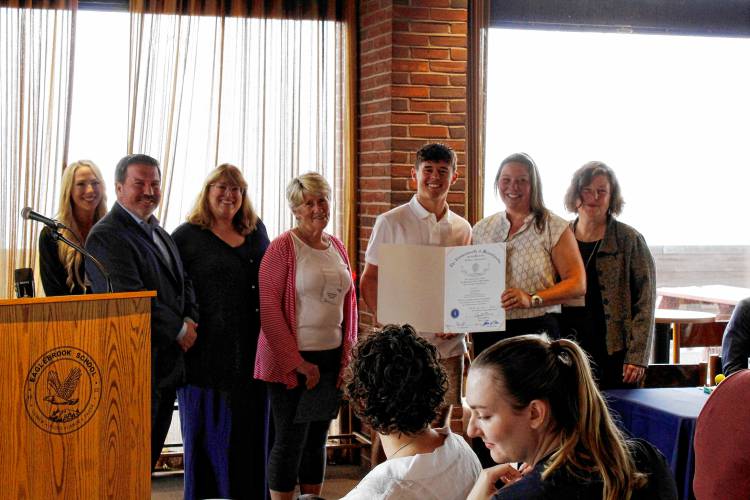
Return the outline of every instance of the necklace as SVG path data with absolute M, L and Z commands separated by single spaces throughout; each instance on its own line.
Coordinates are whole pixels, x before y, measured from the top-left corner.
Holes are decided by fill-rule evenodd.
M 587 259 L 586 263 L 585 264 L 585 270 L 588 270 L 589 264 L 596 253 L 600 245 L 602 240 L 598 240 L 595 245 Z
M 596 253 L 603 239 L 603 237 L 597 240 L 592 251 L 589 255 L 584 266 L 585 270 L 588 270 L 589 265 L 592 259 Z M 577 226 L 578 220 L 573 222 L 573 232 L 575 236 L 577 230 Z M 579 242 L 586 243 L 590 242 L 578 240 Z
M 415 442 L 416 437 L 414 437 L 408 442 L 397 449 L 389 458 L 393 458 L 401 451 L 405 448 Z

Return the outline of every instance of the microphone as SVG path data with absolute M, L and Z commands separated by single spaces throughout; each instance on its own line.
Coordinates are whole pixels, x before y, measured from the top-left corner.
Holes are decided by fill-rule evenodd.
M 111 281 L 109 274 L 101 263 L 82 246 L 71 241 L 58 231 L 60 229 L 66 229 L 71 230 L 67 226 L 53 219 L 51 219 L 33 211 L 30 207 L 25 207 L 21 212 L 22 218 L 26 220 L 33 220 L 44 224 L 52 229 L 51 234 L 52 238 L 56 241 L 62 241 L 73 248 L 92 261 L 102 274 L 106 280 L 107 290 L 109 293 L 113 292 Z
M 31 220 L 43 223 L 45 225 L 53 229 L 57 229 L 66 228 L 65 225 L 55 220 L 42 215 L 34 211 L 29 207 L 25 207 L 21 212 L 21 217 L 26 220 Z

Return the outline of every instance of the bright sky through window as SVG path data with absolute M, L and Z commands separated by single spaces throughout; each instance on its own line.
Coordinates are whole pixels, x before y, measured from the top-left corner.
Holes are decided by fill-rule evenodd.
M 744 219 L 750 208 L 746 182 L 750 156 L 747 146 L 750 110 L 750 66 L 745 63 L 750 47 L 750 39 L 491 29 L 489 45 L 485 194 L 485 216 L 503 209 L 494 193 L 492 184 L 499 162 L 508 154 L 524 150 L 535 159 L 541 171 L 546 205 L 560 216 L 572 218 L 563 208 L 563 196 L 574 170 L 590 160 L 602 160 L 615 170 L 621 183 L 626 204 L 620 219 L 641 231 L 650 245 L 750 245 L 750 235 Z
M 226 162 L 238 165 L 245 173 L 251 199 L 272 237 L 287 228 L 293 219 L 283 200 L 284 177 L 310 170 L 320 171 L 335 185 L 337 113 L 337 24 L 333 22 L 227 19 L 223 24 L 209 16 L 181 19 L 180 49 L 190 62 L 190 71 L 182 67 L 175 95 L 170 91 L 174 69 L 170 66 L 177 41 L 173 28 L 176 16 L 147 18 L 146 34 L 151 46 L 147 70 L 142 69 L 138 96 L 146 96 L 147 106 L 139 102 L 134 144 L 137 151 L 153 154 L 163 163 L 165 194 L 162 203 L 161 223 L 170 231 L 184 221 L 200 190 L 206 174 L 218 164 Z M 77 20 L 71 132 L 68 162 L 89 158 L 101 167 L 106 182 L 110 206 L 116 199 L 113 180 L 115 163 L 127 153 L 130 20 L 130 14 L 80 11 Z M 222 106 L 218 108 L 215 71 L 218 60 L 213 48 L 221 32 L 224 61 L 221 85 Z M 170 111 L 174 99 L 177 103 L 170 128 L 151 118 Z M 174 167 L 167 176 L 166 160 L 153 153 L 164 150 L 168 142 Z M 218 120 L 222 125 L 218 154 L 213 141 Z M 338 200 L 334 197 L 332 211 L 336 214 Z M 144 85 L 151 85 L 147 96 Z
M 109 206 L 116 200 L 114 188 L 114 169 L 117 161 L 127 153 L 129 30 L 129 14 L 93 11 L 78 11 L 77 16 L 75 64 L 73 86 L 73 99 L 70 144 L 68 156 L 68 163 L 81 159 L 90 159 L 101 168 L 107 188 Z

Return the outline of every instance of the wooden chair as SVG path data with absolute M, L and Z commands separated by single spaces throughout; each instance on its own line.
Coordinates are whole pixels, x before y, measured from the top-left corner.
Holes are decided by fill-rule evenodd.
M 338 463 L 358 463 L 360 458 L 360 449 L 373 446 L 373 440 L 364 432 L 354 429 L 357 427 L 355 423 L 356 418 L 347 398 L 343 398 L 338 416 L 332 421 L 330 426 L 326 444 L 327 457 L 329 462 Z
M 707 367 L 707 363 L 700 363 L 696 364 L 650 364 L 646 369 L 643 384 L 643 388 L 672 387 L 698 387 L 706 384 Z
M 728 321 L 717 321 L 712 323 L 694 324 L 687 325 L 683 330 L 681 334 L 680 348 L 695 347 L 700 347 L 721 346 L 724 331 Z

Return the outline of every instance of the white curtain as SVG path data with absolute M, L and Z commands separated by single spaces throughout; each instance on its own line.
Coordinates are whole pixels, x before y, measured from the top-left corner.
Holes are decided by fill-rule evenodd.
M 65 162 L 69 108 L 69 87 L 72 71 L 73 36 L 75 23 L 75 3 L 49 2 L 48 8 L 42 8 L 34 1 L 34 8 L 14 6 L 0 9 L 0 263 L 0 297 L 13 297 L 13 270 L 22 267 L 36 267 L 39 224 L 21 220 L 20 211 L 28 205 L 40 213 L 54 213 L 54 203 L 61 172 Z
M 164 199 L 157 215 L 169 230 L 185 220 L 207 173 L 220 163 L 233 163 L 242 170 L 248 182 L 251 200 L 273 237 L 292 226 L 292 217 L 285 200 L 284 189 L 289 180 L 300 173 L 313 170 L 325 176 L 333 187 L 333 225 L 328 229 L 339 235 L 345 232 L 343 203 L 344 183 L 349 165 L 344 122 L 347 94 L 346 35 L 345 24 L 339 21 L 201 16 L 131 13 L 129 152 L 150 154 L 161 161 Z

